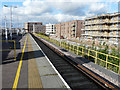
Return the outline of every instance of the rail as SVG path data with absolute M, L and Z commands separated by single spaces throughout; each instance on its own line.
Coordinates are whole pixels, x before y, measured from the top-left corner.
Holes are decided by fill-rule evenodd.
M 50 39 L 49 37 L 42 35 L 34 33 L 34 34 L 43 38 L 61 47 L 66 49 L 71 52 L 81 56 L 88 59 L 89 60 L 93 61 L 94 63 L 104 67 L 107 69 L 111 70 L 119 74 L 120 74 L 120 58 L 118 58 L 118 57 L 107 54 L 97 51 L 90 49 L 80 46 L 79 46 L 72 44 L 62 41 L 58 41 L 53 39 Z
M 14 60 L 16 60 L 16 47 L 15 40 L 0 40 L 0 42 L 13 42 L 14 44 L 14 50 L 13 48 L 12 50 L 10 46 L 10 49 L 5 49 L 0 50 L 1 51 L 12 51 L 13 50 L 14 52 Z

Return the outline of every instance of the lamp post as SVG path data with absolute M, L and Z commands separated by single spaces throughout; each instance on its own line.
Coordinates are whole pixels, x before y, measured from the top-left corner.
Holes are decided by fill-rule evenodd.
M 7 31 L 7 20 L 5 15 L 5 36 L 6 40 L 8 40 Z
M 10 23 L 10 36 L 12 40 L 12 8 L 17 8 L 17 6 L 12 6 L 4 5 L 4 7 L 10 7 L 10 20 L 11 18 Z
M 19 24 L 18 15 L 17 18 L 17 22 L 18 20 L 17 27 L 17 36 L 19 32 Z

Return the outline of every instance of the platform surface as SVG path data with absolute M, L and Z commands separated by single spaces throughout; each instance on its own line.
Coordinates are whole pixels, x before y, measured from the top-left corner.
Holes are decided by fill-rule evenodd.
M 19 42 L 18 46 L 20 47 L 17 49 L 16 50 L 17 60 L 13 60 L 14 57 L 10 58 L 8 58 L 14 55 L 14 53 L 15 52 L 11 51 L 5 55 L 7 56 L 3 58 L 2 61 L 2 88 L 36 88 L 60 88 L 67 89 L 69 86 L 67 84 L 56 70 L 54 66 L 51 63 L 47 57 L 41 49 L 37 44 L 30 34 L 27 34 L 22 37 L 18 37 L 15 39 L 17 44 L 17 42 Z

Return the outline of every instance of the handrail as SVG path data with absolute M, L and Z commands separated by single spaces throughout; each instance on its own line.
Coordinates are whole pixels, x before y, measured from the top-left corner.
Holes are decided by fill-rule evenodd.
M 16 46 L 15 42 L 16 44 L 15 40 L 0 40 L 0 42 L 13 42 L 14 44 L 14 49 L 9 48 L 11 49 L 4 49 L 0 50 L 1 51 L 10 51 L 14 50 L 14 55 L 15 59 L 13 60 L 16 60 Z

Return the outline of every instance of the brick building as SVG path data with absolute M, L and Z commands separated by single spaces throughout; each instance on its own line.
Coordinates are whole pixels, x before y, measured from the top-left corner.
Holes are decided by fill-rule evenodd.
M 72 20 L 74 21 L 70 21 L 62 23 L 55 24 L 55 29 L 57 38 L 64 37 L 62 38 L 69 39 L 74 39 L 82 37 L 81 36 L 81 30 L 83 27 L 84 21 L 82 20 Z

